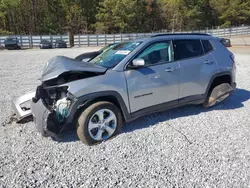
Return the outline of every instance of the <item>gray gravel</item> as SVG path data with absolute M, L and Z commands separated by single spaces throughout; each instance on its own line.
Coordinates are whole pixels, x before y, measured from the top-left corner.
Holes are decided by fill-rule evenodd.
M 22 124 L 11 123 L 0 127 L 0 187 L 137 187 L 250 187 L 250 84 L 249 80 L 250 70 L 250 55 L 237 54 L 238 80 L 238 88 L 231 98 L 224 103 L 210 110 L 205 110 L 200 106 L 188 106 L 155 114 L 141 118 L 124 126 L 121 134 L 111 140 L 95 146 L 89 147 L 81 143 L 74 132 L 67 132 L 62 142 L 58 142 L 48 138 L 43 138 L 36 132 L 33 122 Z M 18 96 L 30 91 L 34 90 L 39 81 L 37 81 L 47 60 L 56 55 L 64 55 L 73 57 L 84 51 L 93 49 L 74 48 L 76 49 L 51 50 L 0 51 L 0 93 L 0 113 L 1 123 L 12 113 L 11 102 L 12 97 Z

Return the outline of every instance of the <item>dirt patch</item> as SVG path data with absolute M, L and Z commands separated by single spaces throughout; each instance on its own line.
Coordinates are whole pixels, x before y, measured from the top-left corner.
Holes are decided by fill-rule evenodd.
M 227 49 L 234 53 L 237 54 L 250 54 L 250 46 L 234 46 Z

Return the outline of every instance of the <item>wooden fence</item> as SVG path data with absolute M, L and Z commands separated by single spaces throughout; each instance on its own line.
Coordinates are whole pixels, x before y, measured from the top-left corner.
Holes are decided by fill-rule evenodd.
M 168 32 L 159 32 L 155 33 L 139 33 L 117 34 L 104 34 L 96 35 L 98 34 L 88 35 L 74 35 L 74 45 L 77 46 L 104 46 L 107 44 L 125 41 L 154 35 L 155 34 L 159 34 L 170 33 Z M 19 39 L 19 40 L 21 47 L 26 48 L 27 48 L 39 47 L 41 40 L 48 40 L 53 42 L 54 44 L 55 40 L 60 39 L 64 40 L 67 44 L 69 47 L 69 36 L 67 35 L 46 35 L 38 36 L 18 35 L 14 36 Z M 220 29 L 218 28 L 216 29 L 198 30 L 186 32 L 175 32 L 178 33 L 207 33 L 213 36 L 221 37 L 225 37 L 229 38 L 233 36 L 246 35 L 250 35 L 250 26 L 241 26 L 243 27 L 239 27 Z M 0 36 L 0 46 L 4 46 L 4 40 L 9 36 Z

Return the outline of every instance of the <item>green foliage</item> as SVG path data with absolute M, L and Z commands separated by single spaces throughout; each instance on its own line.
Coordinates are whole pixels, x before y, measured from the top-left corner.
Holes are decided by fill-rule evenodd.
M 13 35 L 13 32 L 11 32 L 4 30 L 0 29 L 0 35 Z
M 100 4 L 99 12 L 96 17 L 97 19 L 96 28 L 97 28 L 99 29 L 99 32 L 101 31 L 100 29 L 105 29 L 101 32 L 109 33 L 120 32 L 125 32 L 131 29 L 130 27 L 130 23 L 132 22 L 135 17 L 135 1 L 127 0 L 119 0 L 121 1 L 113 0 L 107 0 Z
M 176 30 L 174 31 L 211 28 L 213 26 L 230 27 L 244 24 L 246 25 L 250 24 L 250 0 L 101 0 L 12 0 L 0 0 L 0 34 L 8 33 L 21 34 L 61 34 L 70 31 L 75 34 L 82 33 L 104 33 L 139 32 L 148 32 L 164 30 Z

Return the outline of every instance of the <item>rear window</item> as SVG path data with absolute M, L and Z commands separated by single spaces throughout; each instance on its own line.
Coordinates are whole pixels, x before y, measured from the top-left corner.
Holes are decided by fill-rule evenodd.
M 197 39 L 191 39 L 189 40 L 174 40 L 174 54 L 175 60 L 179 60 L 184 59 L 196 57 L 200 56 L 204 54 L 203 49 L 201 43 L 201 41 Z
M 205 53 L 208 53 L 213 50 L 213 48 L 211 44 L 208 40 L 202 40 L 203 45 Z

